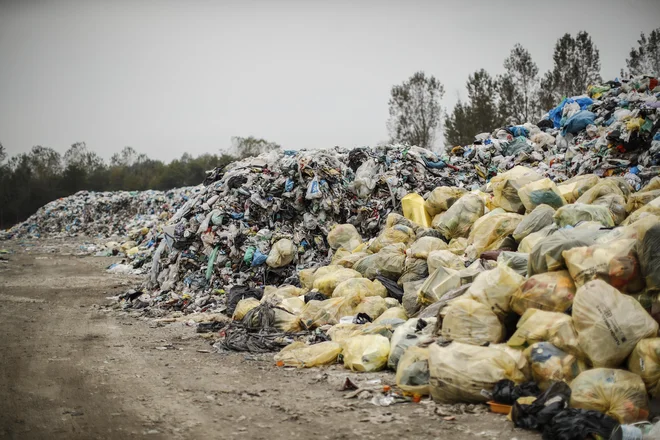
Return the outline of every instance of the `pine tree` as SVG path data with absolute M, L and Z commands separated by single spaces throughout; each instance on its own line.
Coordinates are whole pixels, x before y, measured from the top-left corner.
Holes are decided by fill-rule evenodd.
M 563 96 L 569 97 L 585 93 L 588 86 L 592 84 L 597 84 L 601 82 L 599 52 L 586 31 L 580 31 L 574 39 L 568 32 L 557 41 L 553 56 L 554 65 L 553 70 L 547 72 L 542 79 L 539 97 L 542 109 L 547 111 L 559 102 Z
M 446 145 L 450 148 L 453 146 L 471 144 L 474 140 L 474 133 L 472 133 L 470 114 L 471 110 L 468 105 L 464 104 L 459 100 L 455 106 L 451 114 L 448 114 L 445 119 L 445 135 Z
M 533 122 L 538 116 L 538 92 L 539 88 L 538 67 L 532 60 L 531 55 L 522 45 L 516 44 L 504 62 L 505 74 L 498 77 L 499 112 L 503 120 L 511 124 L 521 124 L 529 121 Z
M 629 57 L 626 62 L 629 73 L 633 75 L 639 75 L 643 74 L 660 75 L 660 27 L 650 32 L 648 39 L 642 31 L 638 41 L 639 47 L 631 49 Z
M 411 78 L 400 85 L 393 86 L 391 90 L 391 97 L 389 101 L 389 111 L 390 117 L 387 124 L 392 141 L 431 149 L 434 144 L 436 132 L 439 127 L 442 112 L 440 102 L 444 94 L 444 87 L 434 76 L 427 76 L 421 71 L 414 74 Z

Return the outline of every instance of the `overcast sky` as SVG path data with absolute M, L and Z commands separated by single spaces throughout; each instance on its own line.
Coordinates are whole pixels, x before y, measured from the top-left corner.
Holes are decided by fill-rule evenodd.
M 169 160 L 187 152 L 195 155 L 228 147 L 231 136 L 258 136 L 292 149 L 370 145 L 386 140 L 389 89 L 419 69 L 435 76 L 445 84 L 444 107 L 450 110 L 459 95 L 464 97 L 466 76 L 483 66 L 493 75 L 502 72 L 502 62 L 517 41 L 529 49 L 542 74 L 551 67 L 554 43 L 565 32 L 589 31 L 600 52 L 603 78 L 615 78 L 641 31 L 647 33 L 660 25 L 660 0 L 446 1 L 318 1 L 314 0 L 212 1 L 83 0 L 65 1 L 0 0 L 0 140 L 12 155 L 40 144 L 64 152 L 72 142 L 82 141 L 106 158 L 128 145 L 155 158 Z

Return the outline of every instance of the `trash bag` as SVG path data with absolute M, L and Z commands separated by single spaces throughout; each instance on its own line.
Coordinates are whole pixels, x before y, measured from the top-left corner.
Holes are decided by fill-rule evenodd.
M 554 223 L 547 226 L 536 232 L 531 233 L 522 239 L 518 247 L 519 252 L 527 253 L 527 254 L 531 253 L 535 245 L 543 239 L 551 235 L 559 229 Z
M 386 221 L 385 228 L 388 229 L 398 225 L 405 226 L 411 229 L 415 229 L 415 224 L 410 220 L 404 217 L 403 215 L 394 212 L 387 215 Z
M 282 349 L 282 350 L 273 357 L 278 366 L 291 366 L 301 368 L 306 368 L 334 364 L 342 350 L 341 346 L 338 342 L 327 341 L 312 345 L 308 345 L 302 342 L 296 341 Z
M 374 319 L 373 323 L 377 323 L 388 322 L 391 320 L 397 320 L 407 321 L 408 317 L 403 307 L 390 307 L 381 314 L 375 319 Z
M 440 267 L 425 280 L 419 289 L 417 299 L 419 306 L 424 307 L 437 302 L 444 294 L 453 289 L 460 287 L 462 283 L 460 272 L 443 267 Z M 408 314 L 412 314 L 407 310 Z M 405 299 L 405 292 L 404 294 L 404 301 Z
M 312 289 L 313 284 L 316 272 L 320 268 L 315 267 L 311 268 L 304 269 L 299 271 L 299 278 L 302 289 L 308 290 Z
M 578 335 L 571 317 L 563 313 L 542 311 L 537 309 L 527 309 L 518 322 L 516 331 L 506 343 L 511 347 L 524 348 L 538 342 L 548 342 L 561 349 L 582 358 L 586 356 L 579 344 L 578 339 Z
M 332 296 L 335 289 L 339 284 L 349 279 L 362 277 L 361 273 L 353 269 L 341 268 L 324 275 L 316 276 L 313 284 L 313 288 L 316 289 L 328 297 Z
M 346 255 L 340 256 L 337 258 L 333 258 L 331 264 L 351 269 L 359 260 L 372 254 L 371 253 L 365 252 L 354 252 Z
M 435 216 L 432 223 L 433 228 L 438 229 L 447 241 L 458 237 L 468 237 L 471 228 L 476 221 L 484 215 L 484 202 L 478 195 L 472 194 L 466 194 L 455 203 L 446 211 Z
M 581 440 L 595 438 L 610 439 L 613 431 L 619 424 L 615 419 L 598 411 L 594 411 L 572 408 L 566 408 L 558 412 L 545 426 L 543 430 L 543 440 Z
M 660 290 L 660 224 L 656 224 L 650 227 L 638 244 L 638 253 L 641 271 L 648 289 L 655 292 Z
M 384 229 L 382 233 L 371 242 L 368 247 L 368 250 L 374 253 L 378 253 L 385 247 L 396 244 L 403 244 L 406 249 L 415 239 L 415 233 L 412 228 L 401 224 L 398 224 L 392 227 Z
M 566 204 L 566 200 L 561 195 L 554 182 L 547 178 L 544 178 L 539 180 L 531 182 L 527 184 L 518 190 L 519 197 L 526 210 L 530 213 L 537 207 L 541 205 L 546 205 L 552 208 L 557 209 Z
M 598 176 L 591 174 L 579 175 L 567 180 L 557 187 L 563 198 L 569 203 L 573 203 L 588 190 L 597 184 L 600 180 Z
M 402 243 L 386 246 L 379 252 L 361 259 L 354 264 L 353 269 L 358 272 L 364 277 L 373 280 L 379 275 L 394 280 L 398 280 L 402 274 L 405 268 L 406 256 L 406 246 Z
M 397 300 L 400 304 L 402 301 L 404 292 L 402 288 L 400 288 L 396 282 L 392 280 L 379 275 L 375 277 L 374 281 L 378 281 L 386 288 L 388 297 Z
M 237 303 L 236 307 L 232 315 L 232 319 L 238 321 L 242 320 L 245 315 L 252 309 L 260 305 L 260 301 L 254 298 L 246 298 L 241 300 Z
M 398 285 L 402 286 L 404 283 L 414 281 L 427 279 L 429 273 L 426 259 L 419 258 L 415 258 L 408 256 L 405 260 L 404 270 L 401 276 L 398 280 Z
M 535 397 L 541 394 L 541 391 L 535 382 L 525 382 L 518 385 L 512 381 L 504 378 L 496 383 L 492 392 L 493 400 L 498 403 L 506 405 L 512 405 L 521 397 L 527 397 L 531 396 Z
M 610 194 L 618 194 L 623 196 L 626 200 L 632 191 L 632 187 L 623 179 L 610 177 L 601 180 L 595 185 L 583 193 L 576 201 L 576 203 L 585 204 L 591 204 L 600 197 Z
M 570 406 L 574 408 L 599 411 L 615 419 L 620 423 L 625 424 L 646 420 L 648 413 L 648 400 L 644 383 L 638 375 L 628 371 L 608 368 L 596 368 L 581 373 L 571 384 L 571 393 Z
M 549 272 L 535 275 L 529 278 L 523 283 L 522 287 L 513 293 L 510 306 L 513 311 L 521 315 L 527 310 L 531 308 L 555 312 L 566 312 L 572 305 L 576 290 L 576 286 L 568 271 L 562 269 L 561 271 Z
M 521 215 L 513 213 L 502 213 L 500 214 L 489 214 L 481 218 L 475 222 L 470 232 L 468 239 L 468 246 L 466 250 L 466 255 L 468 259 L 473 260 L 477 258 L 485 251 L 498 249 L 507 237 L 512 234 L 523 218 Z
M 577 377 L 582 371 L 586 371 L 588 368 L 585 362 L 574 355 L 567 353 L 548 342 L 539 342 L 534 344 L 526 350 L 534 381 L 538 384 L 539 388 L 544 391 L 549 388 L 552 382 L 563 381 L 570 385 L 571 381 Z
M 571 394 L 571 388 L 564 382 L 561 381 L 552 383 L 548 389 L 541 394 L 530 404 L 515 402 L 512 407 L 511 414 L 511 418 L 516 427 L 527 429 L 543 430 L 543 427 L 550 423 L 555 416 L 567 407 Z
M 607 207 L 599 205 L 588 205 L 581 203 L 576 203 L 563 206 L 556 211 L 554 218 L 557 225 L 561 228 L 568 226 L 573 226 L 582 221 L 592 221 L 601 223 L 605 228 L 610 228 L 615 226 L 614 221 Z
M 273 299 L 278 299 L 282 300 L 287 298 L 298 297 L 304 294 L 304 289 L 302 289 L 292 285 L 283 285 L 279 287 L 273 286 L 265 286 L 263 295 L 260 302 L 262 302 Z
M 291 240 L 287 239 L 282 239 L 277 241 L 270 251 L 266 261 L 267 265 L 272 268 L 278 268 L 286 266 L 292 262 L 297 253 L 297 248 Z
M 441 213 L 448 210 L 454 203 L 467 193 L 466 189 L 455 187 L 436 187 L 429 195 L 424 204 L 426 211 L 432 218 Z
M 436 318 L 423 319 L 415 318 L 411 318 L 395 329 L 390 342 L 390 350 L 387 362 L 388 369 L 397 370 L 397 366 L 402 355 L 408 348 L 416 345 L 421 341 L 430 342 L 436 323 Z
M 430 377 L 428 361 L 429 357 L 429 351 L 428 347 L 411 346 L 407 348 L 399 360 L 396 370 L 396 385 L 405 392 L 424 396 L 429 394 L 429 381 Z
M 615 225 L 619 225 L 625 220 L 627 216 L 626 207 L 626 203 L 625 199 L 622 195 L 616 194 L 608 194 L 598 198 L 594 200 L 593 205 L 598 205 L 607 207 L 611 215 Z
M 498 343 L 503 339 L 504 333 L 504 329 L 497 316 L 489 307 L 474 300 L 462 297 L 451 301 L 446 309 L 446 313 L 443 319 L 441 335 L 446 339 L 474 345 L 483 345 L 489 343 Z
M 529 254 L 525 253 L 517 252 L 502 251 L 499 256 L 497 260 L 498 266 L 504 266 L 509 268 L 521 276 L 526 277 L 528 268 Z
M 351 252 L 362 243 L 362 239 L 356 228 L 351 224 L 338 224 L 331 229 L 327 236 L 328 243 L 332 249 L 336 249 L 343 248 Z
M 621 224 L 625 226 L 635 222 L 639 220 L 644 217 L 651 215 L 660 217 L 660 196 L 650 202 L 646 205 L 640 208 L 629 215 Z
M 337 324 L 343 316 L 351 316 L 355 315 L 355 310 L 363 298 L 359 295 L 347 295 L 349 296 L 328 299 L 324 301 L 309 301 L 305 306 L 299 315 L 299 319 L 302 327 L 308 329 L 314 329 L 328 324 L 333 325 Z
M 410 317 L 415 316 L 420 310 L 428 304 L 425 304 L 420 301 L 420 292 L 421 286 L 427 282 L 423 280 L 405 283 L 402 287 L 404 292 L 401 301 L 406 313 Z
M 660 394 L 660 338 L 656 337 L 640 340 L 633 350 L 629 358 L 627 364 L 630 371 L 640 376 L 645 384 L 647 391 L 651 396 L 656 396 Z
M 658 190 L 654 190 L 643 192 L 638 192 L 630 195 L 625 208 L 628 213 L 631 213 L 641 208 L 660 196 L 660 189 L 656 189 Z
M 582 246 L 589 246 L 595 243 L 597 238 L 608 232 L 597 229 L 587 228 L 574 228 L 576 229 L 558 230 L 545 238 L 538 241 L 530 253 L 528 271 L 528 275 L 532 276 L 536 274 L 559 270 L 567 268 L 563 257 L 563 251 Z
M 527 215 L 521 221 L 513 232 L 513 237 L 518 243 L 530 234 L 539 231 L 548 226 L 554 223 L 554 217 L 555 209 L 545 204 L 541 204 L 536 207 Z
M 603 244 L 596 244 L 586 247 L 577 247 L 562 252 L 565 261 L 569 272 L 578 288 L 587 282 L 596 279 L 601 279 L 625 293 L 637 293 L 644 288 L 644 280 L 641 274 L 636 248 L 637 240 L 631 239 L 624 239 Z
M 430 393 L 434 401 L 441 403 L 485 403 L 489 399 L 484 391 L 491 392 L 498 381 L 504 379 L 509 379 L 516 383 L 522 383 L 525 379 L 523 373 L 519 370 L 514 359 L 503 351 L 493 348 L 476 346 L 453 341 L 449 345 L 441 346 L 436 343 L 429 346 L 429 353 Z
M 652 178 L 643 188 L 638 191 L 638 193 L 642 193 L 656 190 L 660 190 L 660 176 L 655 176 L 657 177 Z
M 455 254 L 448 250 L 437 250 L 431 252 L 428 256 L 427 260 L 428 270 L 429 273 L 433 273 L 438 267 L 444 267 L 456 270 L 461 270 L 465 268 L 465 259 L 462 257 Z
M 301 330 L 300 323 L 297 316 L 284 309 L 278 305 L 274 305 L 269 302 L 265 302 L 253 308 L 246 313 L 241 322 L 242 326 L 247 329 L 258 330 L 273 328 L 282 332 L 297 332 Z
M 441 239 L 427 236 L 418 239 L 412 244 L 407 252 L 408 256 L 416 258 L 427 259 L 430 253 L 440 250 L 447 250 L 447 244 Z
M 338 297 L 347 296 L 356 293 L 365 297 L 374 296 L 379 296 L 383 298 L 387 297 L 387 289 L 378 281 L 374 281 L 364 278 L 352 278 L 341 282 L 333 289 L 332 297 Z
M 479 273 L 474 280 L 464 296 L 485 305 L 491 310 L 500 318 L 504 318 L 510 310 L 511 297 L 519 290 L 524 281 L 524 277 L 520 275 L 510 268 L 505 266 L 499 266 L 494 269 Z
M 581 110 L 576 113 L 567 119 L 563 125 L 562 134 L 570 133 L 571 134 L 576 134 L 580 132 L 585 129 L 588 125 L 593 124 L 596 118 L 596 114 L 587 110 Z
M 367 372 L 378 371 L 382 369 L 386 366 L 390 348 L 390 342 L 386 337 L 379 335 L 363 335 L 359 336 L 355 336 L 343 342 L 343 353 L 344 365 L 351 370 Z
M 356 315 L 361 314 L 367 314 L 372 321 L 376 319 L 387 310 L 387 305 L 384 298 L 377 296 L 371 296 L 369 297 L 363 297 L 360 302 L 356 307 L 354 312 Z
M 427 212 L 426 212 L 424 199 L 419 194 L 413 193 L 409 193 L 401 199 L 401 204 L 404 217 L 405 217 L 418 225 L 426 228 L 431 226 L 431 218 Z
M 467 247 L 467 237 L 458 237 L 451 240 L 448 245 L 448 250 L 455 254 L 459 256 L 463 256 Z
M 658 331 L 658 324 L 644 309 L 637 300 L 629 296 L 622 294 L 615 288 L 600 279 L 588 282 L 578 289 L 573 304 L 573 321 L 577 332 L 580 346 L 588 356 L 595 367 L 615 367 L 621 364 L 632 351 L 637 343 L 642 339 L 656 336 Z
M 518 190 L 529 183 L 542 179 L 543 177 L 534 171 L 530 169 L 520 166 L 516 166 L 508 171 L 494 176 L 490 181 L 490 185 L 493 191 L 493 202 L 495 206 L 503 208 L 505 211 L 515 213 L 524 213 L 525 208 L 518 194 Z
M 233 314 L 237 305 L 242 299 L 249 298 L 254 298 L 258 300 L 262 299 L 263 293 L 260 289 L 253 289 L 246 286 L 233 286 L 228 293 L 226 299 L 227 314 Z

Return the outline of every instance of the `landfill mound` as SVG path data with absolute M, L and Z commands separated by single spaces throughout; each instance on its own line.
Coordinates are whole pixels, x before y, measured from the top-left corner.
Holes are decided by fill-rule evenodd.
M 197 191 L 196 187 L 186 187 L 165 191 L 148 190 L 144 191 L 127 191 L 105 192 L 80 191 L 72 195 L 52 201 L 37 210 L 37 212 L 24 221 L 15 225 L 6 231 L 0 231 L 0 238 L 6 239 L 17 238 L 45 238 L 75 236 L 104 237 L 116 236 L 125 237 L 131 230 L 154 227 L 168 219 Z
M 509 413 L 515 426 L 542 431 L 547 438 L 609 437 L 617 425 L 634 423 L 649 418 L 649 398 L 660 395 L 660 299 L 660 171 L 659 92 L 656 78 L 642 77 L 589 88 L 588 95 L 565 99 L 536 124 L 508 127 L 478 136 L 474 145 L 457 147 L 444 156 L 421 148 L 397 145 L 349 150 L 276 151 L 210 172 L 205 186 L 164 225 L 147 283 L 121 296 L 122 306 L 154 316 L 175 313 L 171 319 L 197 323 L 197 332 L 213 334 L 216 349 L 256 352 L 277 351 L 274 360 L 278 366 L 313 367 L 341 362 L 352 371 L 395 370 L 397 387 L 376 392 L 375 405 L 415 401 L 428 394 L 436 403 L 492 403 L 495 409 Z

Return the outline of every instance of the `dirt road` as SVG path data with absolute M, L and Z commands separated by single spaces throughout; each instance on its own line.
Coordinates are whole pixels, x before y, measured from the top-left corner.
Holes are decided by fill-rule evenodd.
M 429 401 L 383 407 L 374 406 L 369 400 L 347 399 L 339 388 L 347 376 L 357 377 L 340 366 L 323 369 L 300 370 L 276 368 L 271 355 L 221 354 L 209 351 L 211 347 L 182 322 L 159 327 L 152 321 L 131 317 L 110 307 L 108 297 L 120 293 L 133 283 L 130 277 L 106 274 L 103 269 L 114 260 L 110 258 L 73 256 L 31 251 L 15 242 L 0 242 L 0 248 L 15 250 L 0 266 L 0 431 L 1 439 L 179 439 L 200 438 L 301 439 L 462 438 L 509 439 L 539 439 L 538 435 L 513 428 L 503 417 L 488 413 L 474 414 L 438 414 L 435 404 Z M 365 377 L 393 381 L 392 373 L 380 373 Z

